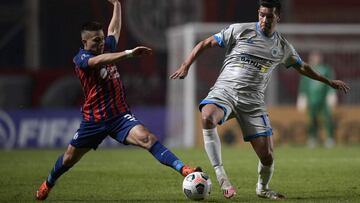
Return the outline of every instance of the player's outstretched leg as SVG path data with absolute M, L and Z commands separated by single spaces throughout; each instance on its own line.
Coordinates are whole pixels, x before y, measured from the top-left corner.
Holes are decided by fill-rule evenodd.
M 235 196 L 236 194 L 236 190 L 234 186 L 230 183 L 229 179 L 226 174 L 225 170 L 222 163 L 221 152 L 221 143 L 219 137 L 217 133 L 217 128 L 212 128 L 214 129 L 203 129 L 204 142 L 206 151 L 210 161 L 213 166 L 219 183 L 222 191 L 225 198 L 229 199 Z
M 63 159 L 64 155 L 61 155 L 57 160 L 46 181 L 43 182 L 39 188 L 36 193 L 36 199 L 39 200 L 45 200 L 48 196 L 49 193 L 51 189 L 54 185 L 56 180 L 64 173 L 69 170 L 69 167 L 64 166 L 63 163 Z
M 178 172 L 183 176 L 185 176 L 193 172 L 197 171 L 201 171 L 201 167 L 191 167 L 186 165 L 167 148 L 156 139 L 155 135 L 150 132 L 146 127 L 141 124 L 139 124 L 133 127 L 132 127 L 126 139 L 126 143 L 141 147 L 148 150 L 152 155 L 156 159 L 162 164 L 168 166 L 172 168 Z
M 80 160 L 82 156 L 90 150 L 90 148 L 82 148 L 76 149 L 73 145 L 69 145 L 65 153 L 58 158 L 48 177 L 41 185 L 37 191 L 35 196 L 37 200 L 45 200 L 48 196 L 51 190 L 58 178 L 64 174 L 67 171 L 76 163 Z
M 201 172 L 203 170 L 199 167 L 191 167 L 183 164 L 183 162 L 176 157 L 172 152 L 158 141 L 157 140 L 149 150 L 150 153 L 161 163 L 167 166 L 171 167 L 180 173 L 184 177 L 193 172 L 197 171 Z

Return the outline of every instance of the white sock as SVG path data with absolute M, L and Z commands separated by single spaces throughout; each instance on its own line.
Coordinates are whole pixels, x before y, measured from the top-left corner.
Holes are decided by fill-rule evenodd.
M 203 129 L 204 144 L 206 152 L 213 167 L 214 167 L 218 182 L 222 188 L 223 189 L 228 187 L 231 186 L 231 185 L 225 172 L 222 161 L 221 154 L 221 144 L 220 139 L 217 132 L 217 128 L 213 128 L 215 129 Z
M 262 161 L 259 161 L 258 168 L 259 177 L 258 178 L 257 188 L 262 190 L 263 189 L 268 189 L 268 185 L 270 181 L 273 174 L 274 168 L 274 163 L 271 163 L 273 164 L 269 166 L 265 166 L 260 162 Z

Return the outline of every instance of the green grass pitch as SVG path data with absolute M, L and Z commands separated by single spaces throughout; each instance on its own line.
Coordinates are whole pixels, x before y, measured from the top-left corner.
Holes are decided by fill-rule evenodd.
M 122 148 L 118 149 L 100 149 L 90 152 L 73 168 L 58 180 L 57 184 L 50 194 L 46 202 L 73 203 L 82 202 L 189 202 L 182 193 L 181 187 L 183 178 L 173 170 L 160 164 L 145 150 L 134 148 Z M 300 147 L 283 146 L 275 148 L 275 172 L 270 186 L 277 191 L 284 193 L 288 197 L 284 202 L 360 202 L 360 146 L 353 146 L 349 147 L 343 146 L 332 149 L 319 148 L 311 149 Z M 35 202 L 34 197 L 35 191 L 48 174 L 57 157 L 64 150 L 16 150 L 14 151 L 0 151 L 0 202 Z M 210 176 L 213 182 L 213 189 L 211 195 L 205 202 L 267 202 L 271 201 L 258 198 L 255 194 L 255 184 L 257 180 L 257 158 L 248 144 L 235 147 L 223 147 L 223 160 L 229 176 L 236 187 L 238 194 L 232 201 L 225 200 L 222 196 L 213 171 L 206 156 L 205 152 L 202 148 L 187 150 L 177 149 L 173 150 L 183 161 L 191 165 L 200 165 Z

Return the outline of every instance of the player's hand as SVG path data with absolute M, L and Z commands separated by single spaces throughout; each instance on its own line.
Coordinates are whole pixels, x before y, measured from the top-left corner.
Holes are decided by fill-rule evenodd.
M 182 64 L 170 77 L 170 79 L 184 79 L 187 75 L 188 74 L 189 66 L 184 64 Z
M 140 46 L 138 47 L 137 47 L 131 50 L 133 51 L 132 54 L 133 57 L 138 57 L 142 56 L 151 55 L 152 53 L 152 49 L 148 48 L 149 47 Z
M 335 89 L 342 91 L 345 93 L 347 93 L 350 89 L 350 87 L 344 82 L 340 80 L 330 80 L 329 83 L 330 81 L 330 86 L 334 88 Z
M 107 1 L 113 4 L 119 3 L 119 1 L 117 0 L 109 0 Z

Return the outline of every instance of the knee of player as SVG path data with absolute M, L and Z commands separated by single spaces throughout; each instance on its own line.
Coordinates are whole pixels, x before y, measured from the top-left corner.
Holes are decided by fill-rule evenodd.
M 206 129 L 214 128 L 218 125 L 217 124 L 215 117 L 211 115 L 206 114 L 202 114 L 202 123 L 203 127 L 208 128 Z
M 137 142 L 139 146 L 146 149 L 150 149 L 151 147 L 156 141 L 157 140 L 155 136 L 151 133 L 147 132 L 142 134 L 137 137 Z
M 77 159 L 74 154 L 69 153 L 65 153 L 63 159 L 63 165 L 68 167 L 72 167 L 77 161 Z

